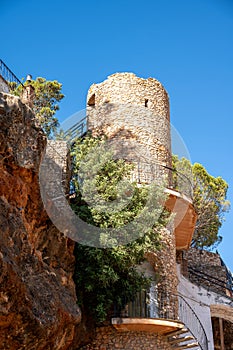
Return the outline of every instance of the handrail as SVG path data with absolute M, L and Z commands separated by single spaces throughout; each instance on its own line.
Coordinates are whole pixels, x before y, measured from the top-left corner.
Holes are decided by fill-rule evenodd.
M 10 69 L 0 58 L 0 74 L 6 81 L 7 82 L 14 82 L 18 85 L 21 85 L 24 89 L 24 85 L 22 83 Z
M 113 317 L 128 318 L 151 318 L 158 319 L 175 320 L 183 323 L 196 340 L 202 350 L 208 350 L 208 343 L 206 334 L 204 328 L 195 312 L 185 299 L 181 295 L 166 293 L 159 293 L 155 286 L 146 291 L 138 292 L 134 300 L 129 302 L 125 299 L 123 302 L 123 307 L 120 307 L 114 304 L 114 310 Z
M 114 304 L 114 312 L 113 317 L 148 318 L 156 318 L 169 319 L 174 320 L 178 318 L 177 295 L 171 295 L 158 293 L 156 286 L 148 291 L 144 290 L 137 293 L 135 297 L 132 301 L 128 301 L 126 297 L 123 301 L 123 307 L 120 307 Z
M 193 184 L 189 177 L 186 175 L 177 170 L 177 169 L 166 166 L 163 166 L 166 168 L 174 172 L 186 182 L 188 183 L 190 188 L 193 194 Z
M 135 169 L 132 173 L 132 180 L 135 180 L 139 183 L 150 183 L 155 180 L 165 180 L 168 184 L 167 188 L 171 189 L 176 190 L 185 195 L 191 199 L 193 199 L 193 185 L 190 179 L 185 175 L 173 168 L 163 164 L 159 162 L 149 163 L 138 161 L 132 160 L 132 163 L 136 165 Z M 88 116 L 85 116 L 70 128 L 65 131 L 65 136 L 67 136 L 71 142 L 74 141 L 75 138 L 84 136 L 88 130 Z
M 80 120 L 70 128 L 66 130 L 64 134 L 68 137 L 70 141 L 74 141 L 75 138 L 81 137 L 87 132 L 88 124 L 88 119 L 86 115 L 85 117 Z
M 203 326 L 194 310 L 193 309 L 188 303 L 183 296 L 179 295 L 178 294 L 179 308 L 179 320 L 183 323 L 184 323 L 187 328 L 189 331 L 195 338 L 198 342 L 202 350 L 208 350 L 208 342 L 206 333 Z
M 174 168 L 172 168 L 159 162 L 148 163 L 139 161 L 132 161 L 132 163 L 136 165 L 135 169 L 132 173 L 132 180 L 136 181 L 139 183 L 151 183 L 155 180 L 160 180 L 162 186 L 164 181 L 166 184 L 166 188 L 174 190 L 179 192 L 185 195 L 192 200 L 193 198 L 193 185 L 190 179 L 184 174 Z
M 188 270 L 189 274 L 195 275 L 197 278 L 207 282 L 211 285 L 216 289 L 216 285 L 224 289 L 226 289 L 230 291 L 232 294 L 233 290 L 233 286 L 232 284 L 230 285 L 228 281 L 224 281 L 219 279 L 204 272 L 192 267 L 188 267 Z

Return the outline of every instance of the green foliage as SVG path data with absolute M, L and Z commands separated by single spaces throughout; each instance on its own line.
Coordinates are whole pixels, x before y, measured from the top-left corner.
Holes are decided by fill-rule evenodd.
M 138 254 L 133 252 L 132 246 L 120 246 L 116 248 L 108 249 L 104 249 L 89 247 L 77 244 L 75 249 L 76 263 L 76 267 L 75 280 L 77 288 L 77 296 L 80 304 L 93 316 L 96 321 L 100 322 L 105 320 L 115 302 L 118 306 L 123 306 L 123 300 L 132 300 L 138 291 L 149 286 L 150 281 L 142 275 L 137 272 L 135 268 L 136 262 L 140 263 L 144 258 L 139 259 Z
M 134 182 L 129 189 L 124 182 L 128 178 L 133 166 L 121 159 L 116 160 L 110 159 L 111 152 L 107 150 L 100 155 L 97 150 L 105 143 L 105 139 L 95 139 L 90 135 L 82 139 L 78 139 L 72 148 L 73 164 L 73 186 L 76 195 L 72 202 L 72 207 L 81 219 L 95 226 L 103 229 L 103 234 L 99 236 L 103 248 L 91 247 L 87 245 L 77 244 L 75 249 L 76 263 L 75 279 L 77 286 L 78 299 L 85 309 L 89 311 L 97 321 L 103 321 L 111 310 L 114 302 L 121 306 L 124 300 L 132 300 L 136 293 L 149 285 L 150 280 L 135 268 L 145 260 L 145 253 L 151 250 L 155 251 L 160 249 L 160 233 L 168 221 L 169 215 L 161 209 L 161 201 L 164 195 L 158 187 L 153 195 L 156 200 L 155 210 L 145 211 L 142 222 L 136 222 L 146 206 L 151 188 L 145 187 L 138 187 Z M 129 232 L 125 229 L 125 225 L 136 221 L 135 230 L 140 229 L 140 234 L 132 237 L 126 245 L 117 244 L 121 238 L 121 233 L 125 237 Z M 106 233 L 105 229 L 110 227 L 120 229 L 115 237 Z M 156 222 L 156 216 L 159 209 L 162 213 Z M 146 224 L 153 221 L 152 226 Z M 118 201 L 119 193 L 122 199 Z M 90 173 L 88 178 L 88 170 Z
M 209 174 L 203 165 L 196 163 L 192 165 L 187 159 L 183 158 L 179 160 L 177 156 L 173 156 L 173 166 L 179 171 L 193 180 L 193 204 L 198 217 L 192 243 L 192 246 L 199 248 L 213 249 L 221 242 L 222 238 L 219 234 L 219 230 L 224 220 L 224 214 L 229 211 L 230 203 L 226 200 L 228 185 L 221 177 L 214 177 Z
M 36 117 L 47 136 L 50 137 L 55 133 L 59 125 L 59 123 L 55 115 L 55 114 L 59 109 L 58 103 L 65 97 L 61 92 L 62 86 L 57 80 L 49 81 L 39 76 L 36 80 L 31 80 L 30 83 L 26 81 L 24 85 L 25 87 L 29 84 L 33 86 L 34 90 L 33 110 L 35 113 Z M 13 83 L 10 83 L 10 87 L 11 93 L 20 96 L 22 93 L 23 88 L 21 84 L 17 86 Z

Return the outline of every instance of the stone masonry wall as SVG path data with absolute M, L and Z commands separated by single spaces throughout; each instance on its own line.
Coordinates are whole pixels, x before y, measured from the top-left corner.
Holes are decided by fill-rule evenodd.
M 101 83 L 92 85 L 89 90 L 87 100 L 88 105 L 93 106 L 97 106 L 106 103 L 132 104 L 145 107 L 153 111 L 155 116 L 162 115 L 170 121 L 169 112 L 169 107 L 168 94 L 160 82 L 153 78 L 144 79 L 138 77 L 132 73 L 115 73 L 108 77 L 108 79 Z
M 169 178 L 164 168 L 156 164 L 171 166 L 171 150 L 169 104 L 167 92 L 157 80 L 151 78 L 142 80 L 131 73 L 116 73 L 102 83 L 92 85 L 88 92 L 87 101 L 88 128 L 94 136 L 107 135 L 109 144 L 114 150 L 116 158 L 121 158 L 137 164 L 136 170 L 132 177 L 137 183 L 150 183 L 155 180 L 160 181 Z M 146 258 L 159 278 L 156 282 L 157 294 L 157 299 L 162 318 L 177 318 L 178 308 L 176 297 L 171 300 L 170 295 L 177 293 L 177 281 L 175 257 L 176 253 L 174 233 L 172 229 L 165 228 L 161 236 L 162 246 L 160 252 L 148 252 Z M 172 348 L 164 338 L 155 333 L 139 332 L 118 332 L 112 327 L 97 327 L 95 340 L 81 349 L 86 350 L 112 350 L 119 349 L 130 350 L 149 349 L 168 350 Z
M 54 164 L 61 173 L 60 179 L 61 177 L 62 186 L 66 195 L 69 191 L 69 183 L 71 175 L 71 162 L 70 151 L 68 145 L 66 141 L 63 141 L 47 140 L 46 154 L 49 158 L 53 160 Z
M 108 79 L 98 84 L 94 84 L 90 87 L 87 98 L 88 128 L 96 135 L 106 134 L 110 139 L 110 145 L 114 147 L 117 157 L 125 159 L 133 162 L 137 162 L 137 166 L 133 174 L 133 180 L 144 183 L 150 183 L 156 178 L 157 182 L 162 182 L 168 174 L 165 168 L 156 165 L 158 162 L 165 165 L 171 165 L 171 150 L 170 127 L 169 104 L 168 94 L 160 82 L 153 78 L 143 79 L 136 76 L 132 73 L 117 73 L 108 77 Z M 162 270 L 161 287 L 164 292 L 175 293 L 177 284 L 175 266 L 175 243 L 173 230 L 169 231 L 165 229 L 162 239 L 165 243 L 162 251 L 158 254 L 151 253 L 150 258 L 157 272 L 158 266 Z M 156 176 L 151 177 L 151 172 Z
M 158 274 L 159 278 L 157 282 L 158 294 L 158 302 L 160 305 L 161 318 L 169 318 L 176 319 L 178 315 L 178 307 L 177 300 L 175 296 L 177 293 L 177 286 L 178 282 L 176 268 L 175 256 L 176 252 L 174 235 L 165 228 L 161 237 L 161 241 L 162 247 L 160 251 L 147 253 L 147 259 Z M 166 310 L 169 310 L 169 314 L 166 315 Z
M 132 73 L 117 73 L 108 77 L 108 79 L 98 84 L 94 84 L 90 87 L 87 98 L 88 129 L 96 136 L 103 134 L 107 135 L 110 140 L 110 146 L 113 146 L 116 156 L 133 162 L 137 162 L 137 166 L 133 175 L 133 179 L 140 183 L 150 183 L 155 180 L 160 183 L 167 177 L 166 169 L 155 164 L 159 163 L 169 166 L 171 165 L 171 150 L 170 127 L 169 104 L 168 94 L 160 82 L 153 78 L 143 79 L 136 76 Z M 175 243 L 173 230 L 164 229 L 162 238 L 163 247 L 160 252 L 148 254 L 148 259 L 156 271 L 162 274 L 158 286 L 160 294 L 169 293 L 176 293 L 177 284 L 175 262 Z
M 221 262 L 220 257 L 218 254 L 198 249 L 192 248 L 188 250 L 190 251 L 185 252 L 185 253 L 184 257 L 188 260 L 189 264 L 193 266 L 221 266 Z
M 141 182 L 151 182 L 154 178 L 147 174 L 155 174 L 159 172 L 157 178 L 165 177 L 166 171 L 160 167 L 156 167 L 157 162 L 170 166 L 171 162 L 170 118 L 169 115 L 169 102 L 167 92 L 157 80 L 152 78 L 145 79 L 139 78 L 131 73 L 119 73 L 111 75 L 107 80 L 99 84 L 93 84 L 89 90 L 87 100 L 88 127 L 95 135 L 106 134 L 111 140 L 112 144 L 115 148 L 117 157 L 124 158 L 140 164 L 140 172 Z
M 172 348 L 166 340 L 160 336 L 154 333 L 146 332 L 138 332 L 134 331 L 126 332 L 119 332 L 110 326 L 108 327 L 99 327 L 96 332 L 96 336 L 93 342 L 79 349 L 86 350 L 120 350 L 118 349 L 127 350 L 163 350 L 171 350 Z
M 188 251 L 183 253 L 182 266 L 182 271 L 185 277 L 188 277 L 190 281 L 198 285 L 200 285 L 209 290 L 211 290 L 221 294 L 227 294 L 228 296 L 232 296 L 232 293 L 226 289 L 227 285 L 227 276 L 226 267 L 222 266 L 220 257 L 218 254 L 193 248 Z
M 0 92 L 9 93 L 9 88 L 7 83 L 4 78 L 0 75 Z

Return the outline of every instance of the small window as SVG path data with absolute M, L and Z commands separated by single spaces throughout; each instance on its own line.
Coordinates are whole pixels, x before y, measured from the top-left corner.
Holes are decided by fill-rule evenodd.
M 88 105 L 91 106 L 95 106 L 95 94 L 94 94 L 89 98 L 88 103 Z
M 145 107 L 148 107 L 148 99 L 145 99 Z

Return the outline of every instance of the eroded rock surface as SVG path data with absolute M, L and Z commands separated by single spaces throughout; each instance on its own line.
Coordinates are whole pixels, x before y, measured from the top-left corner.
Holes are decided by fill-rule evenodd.
M 35 122 L 33 114 L 29 108 L 21 102 L 19 98 L 6 94 L 0 93 L 0 234 L 0 349 L 18 350 L 23 349 L 53 350 L 75 348 L 74 340 L 77 326 L 80 324 L 81 314 L 76 302 L 75 287 L 72 278 L 74 266 L 73 242 L 64 236 L 54 227 L 43 208 L 38 179 L 38 172 L 46 141 L 42 132 Z

